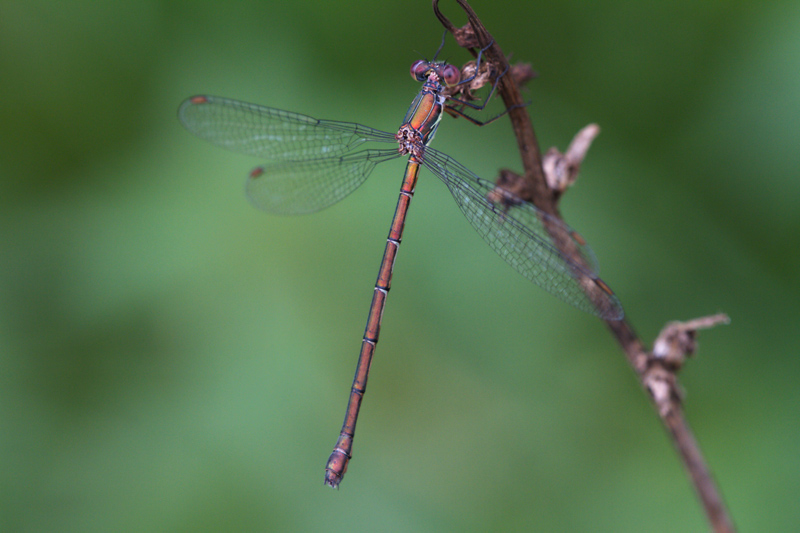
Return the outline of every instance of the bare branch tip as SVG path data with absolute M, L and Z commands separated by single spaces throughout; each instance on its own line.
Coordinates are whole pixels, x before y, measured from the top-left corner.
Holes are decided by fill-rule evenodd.
M 730 318 L 725 314 L 717 314 L 682 322 L 676 321 L 667 324 L 656 339 L 653 346 L 653 357 L 662 360 L 670 366 L 676 369 L 680 368 L 687 357 L 693 355 L 697 347 L 696 336 L 698 330 L 707 329 L 720 325 L 730 324 Z
M 593 141 L 600 132 L 600 127 L 595 124 L 589 124 L 578 132 L 573 138 L 566 152 L 562 154 L 557 148 L 551 147 L 543 158 L 543 169 L 549 188 L 561 193 L 574 184 L 576 180 L 582 163 Z
M 567 150 L 566 155 L 570 161 L 575 164 L 580 165 L 584 159 L 593 141 L 600 134 L 600 127 L 596 124 L 589 124 L 579 131 L 573 138 Z

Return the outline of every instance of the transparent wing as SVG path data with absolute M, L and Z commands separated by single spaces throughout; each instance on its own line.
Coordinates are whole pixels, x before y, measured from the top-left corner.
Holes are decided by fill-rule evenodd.
M 333 204 L 347 196 L 366 180 L 377 163 L 400 156 L 396 148 L 383 150 L 365 150 L 343 156 L 296 162 L 290 162 L 258 167 L 252 171 L 246 183 L 246 192 L 252 204 L 258 208 L 275 214 L 306 214 L 320 210 Z
M 316 119 L 305 115 L 214 96 L 194 96 L 184 101 L 179 108 L 178 115 L 181 122 L 190 132 L 212 143 L 234 151 L 273 160 L 292 161 L 301 161 L 326 157 L 335 157 L 349 152 L 366 142 L 396 143 L 393 134 L 351 123 Z
M 579 235 L 560 221 L 544 213 L 531 204 L 508 194 L 503 202 L 495 203 L 488 200 L 486 196 L 495 191 L 495 184 L 481 179 L 457 161 L 431 148 L 425 148 L 422 164 L 446 184 L 462 212 L 485 241 L 507 262 L 523 276 L 564 301 L 584 311 L 609 319 L 621 319 L 624 314 L 620 303 L 609 287 L 598 277 L 595 256 Z M 561 249 L 568 250 L 570 255 L 577 254 L 582 260 L 574 261 L 562 254 Z
M 184 101 L 178 110 L 179 119 L 188 130 L 204 140 L 234 151 L 278 161 L 277 163 L 254 168 L 246 183 L 246 191 L 252 203 L 260 209 L 279 214 L 301 214 L 314 212 L 334 204 L 348 195 L 364 182 L 377 163 L 400 155 L 396 148 L 375 150 L 357 149 L 367 142 L 389 143 L 396 147 L 395 135 L 358 124 L 316 119 L 305 115 L 214 96 L 194 96 Z

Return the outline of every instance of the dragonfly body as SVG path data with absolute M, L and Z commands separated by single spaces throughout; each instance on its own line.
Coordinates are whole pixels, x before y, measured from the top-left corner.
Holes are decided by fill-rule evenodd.
M 373 354 L 378 341 L 381 320 L 391 282 L 393 268 L 402 237 L 407 212 L 415 189 L 421 162 L 425 158 L 424 149 L 433 138 L 441 118 L 446 98 L 441 93 L 444 87 L 440 81 L 443 77 L 440 71 L 449 65 L 432 63 L 423 86 L 411 105 L 395 138 L 399 144 L 398 154 L 410 154 L 406 168 L 396 209 L 391 225 L 373 296 L 353 384 L 341 433 L 326 466 L 325 484 L 337 488 L 347 469 L 360 405 L 365 391 Z
M 398 132 L 393 134 L 352 123 L 321 120 L 291 112 L 210 96 L 197 96 L 187 99 L 179 108 L 179 118 L 189 130 L 204 139 L 232 150 L 272 159 L 278 163 L 255 168 L 250 174 L 246 187 L 249 198 L 257 207 L 274 213 L 297 214 L 317 211 L 342 199 L 358 187 L 378 163 L 404 155 L 409 157 L 376 283 L 342 430 L 326 466 L 325 484 L 338 487 L 348 466 L 358 414 L 364 394 L 397 252 L 401 241 L 406 216 L 422 165 L 445 183 L 467 219 L 494 250 L 524 276 L 574 306 L 608 319 L 620 319 L 623 314 L 618 301 L 606 284 L 597 276 L 594 256 L 581 237 L 563 223 L 507 192 L 498 195 L 495 184 L 481 179 L 450 157 L 428 146 L 434 136 L 447 102 L 444 90 L 459 83 L 459 69 L 442 62 L 420 60 L 411 65 L 411 75 L 424 84 L 410 107 Z M 562 244 L 575 251 L 580 260 L 573 260 L 564 256 L 556 244 Z M 366 142 L 383 147 L 361 148 Z M 385 147 L 387 143 L 395 144 L 394 148 Z

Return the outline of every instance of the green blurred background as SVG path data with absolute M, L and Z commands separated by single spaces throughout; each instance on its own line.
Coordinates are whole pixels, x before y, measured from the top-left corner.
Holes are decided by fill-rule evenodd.
M 290 218 L 252 210 L 242 192 L 245 175 L 258 161 L 213 147 L 188 134 L 175 118 L 179 102 L 195 93 L 215 94 L 393 131 L 419 86 L 407 75 L 410 63 L 438 48 L 442 31 L 427 1 L 410 2 L 0 2 L 0 519 L 3 531 L 491 531 L 703 531 L 706 521 L 671 445 L 617 346 L 600 321 L 573 309 L 525 281 L 492 252 L 464 220 L 444 186 L 424 171 L 411 210 L 348 474 L 338 492 L 322 487 L 324 464 L 339 432 L 379 260 L 400 184 L 403 162 L 386 163 L 352 197 L 316 215 Z M 689 419 L 741 531 L 798 531 L 800 474 L 797 332 L 800 244 L 800 5 L 796 2 L 475 2 L 474 6 L 505 52 L 539 72 L 526 97 L 541 144 L 564 148 L 576 131 L 591 121 L 603 127 L 575 187 L 561 202 L 566 219 L 590 241 L 633 324 L 648 344 L 667 321 L 727 311 L 732 325 L 701 333 L 699 354 L 682 373 Z M 445 117 L 434 144 L 484 177 L 520 164 L 507 120 L 480 129 Z M 450 40 L 442 56 L 460 65 L 469 57 Z M 466 21 L 452 1 L 441 6 L 459 25 Z

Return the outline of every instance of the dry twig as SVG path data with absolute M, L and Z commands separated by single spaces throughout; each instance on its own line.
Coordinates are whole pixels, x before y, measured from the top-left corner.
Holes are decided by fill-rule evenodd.
M 721 496 L 682 410 L 682 395 L 677 375 L 687 356 L 694 352 L 696 330 L 727 322 L 727 315 L 717 315 L 688 322 L 668 324 L 656 340 L 652 353 L 646 350 L 627 320 L 606 320 L 607 326 L 618 342 L 636 373 L 643 387 L 647 391 L 683 462 L 714 531 L 719 532 L 733 532 L 734 527 Z M 532 203 L 542 211 L 559 219 L 558 202 L 562 194 L 576 178 L 581 162 L 599 129 L 596 125 L 587 126 L 576 136 L 565 155 L 551 149 L 543 161 L 537 140 L 514 76 L 503 76 L 499 82 L 498 89 L 508 112 L 517 141 L 524 171 L 523 177 L 505 169 L 498 180 L 499 186 Z M 466 0 L 456 0 L 468 16 L 468 24 L 458 29 L 439 11 L 438 0 L 433 0 L 434 12 L 447 31 L 453 34 L 459 45 L 468 49 L 475 57 L 478 49 L 484 49 L 484 59 L 493 65 L 495 72 L 504 72 L 509 66 L 508 61 L 497 43 L 483 25 Z M 582 264 L 583 259 L 567 247 L 560 252 L 576 264 Z

